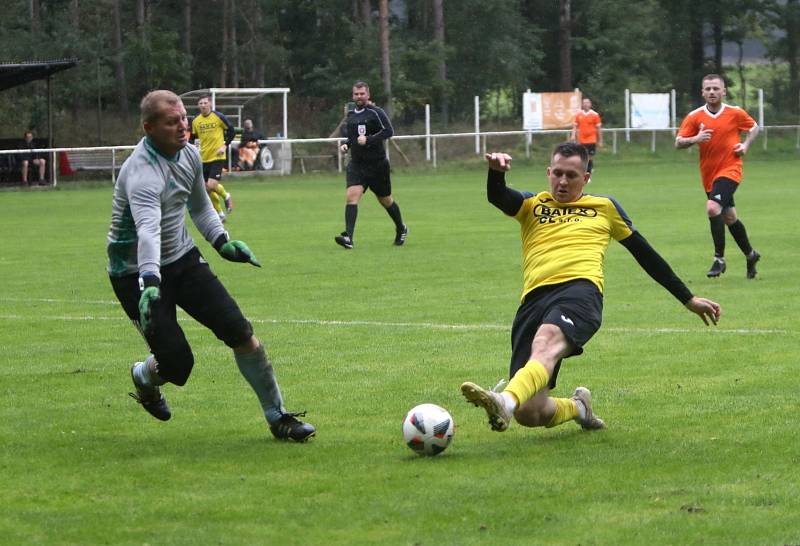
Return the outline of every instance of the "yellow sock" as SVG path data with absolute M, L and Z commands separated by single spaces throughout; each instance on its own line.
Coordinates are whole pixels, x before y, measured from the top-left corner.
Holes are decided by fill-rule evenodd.
M 219 196 L 214 190 L 208 193 L 211 200 L 214 210 L 218 213 L 222 211 L 222 206 L 220 203 L 221 200 Z
M 553 398 L 556 405 L 556 410 L 554 416 L 546 426 L 548 428 L 552 428 L 570 420 L 574 420 L 578 415 L 578 411 L 576 402 L 569 398 Z
M 518 370 L 507 386 L 504 391 L 509 392 L 515 396 L 520 406 L 531 398 L 548 384 L 549 378 L 549 374 L 543 365 L 536 360 L 530 359 L 524 367 Z
M 218 194 L 220 198 L 221 198 L 223 202 L 227 196 L 227 193 L 222 183 L 218 183 L 216 188 L 214 191 Z

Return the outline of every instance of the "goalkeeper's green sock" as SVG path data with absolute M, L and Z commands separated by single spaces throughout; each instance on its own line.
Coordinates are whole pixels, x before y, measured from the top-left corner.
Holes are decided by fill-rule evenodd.
M 278 421 L 285 412 L 281 392 L 274 374 L 273 368 L 265 352 L 263 345 L 259 345 L 257 349 L 250 353 L 233 353 L 240 371 L 256 393 L 268 423 L 272 424 Z

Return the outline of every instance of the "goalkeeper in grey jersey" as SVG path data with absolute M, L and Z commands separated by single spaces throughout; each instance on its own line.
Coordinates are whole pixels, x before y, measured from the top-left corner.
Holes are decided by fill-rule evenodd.
M 176 318 L 177 305 L 206 327 L 231 348 L 240 371 L 256 393 L 275 438 L 303 442 L 315 434 L 315 427 L 296 418 L 304 414 L 286 412 L 273 368 L 249 321 L 244 317 L 237 304 L 211 270 L 191 238 L 185 226 L 185 208 L 202 235 L 226 260 L 261 266 L 245 243 L 228 237 L 206 193 L 199 154 L 193 146 L 187 146 L 189 132 L 185 108 L 179 97 L 170 91 L 159 90 L 148 93 L 141 102 L 141 116 L 145 135 L 122 167 L 114 189 L 111 226 L 108 236 L 108 271 L 113 289 L 128 316 L 142 333 L 152 353 L 147 359 L 132 366 L 131 373 L 136 392 L 131 395 L 155 418 L 166 421 L 172 414 L 159 386 L 169 382 L 180 386 L 187 382 L 194 363 L 193 353 Z

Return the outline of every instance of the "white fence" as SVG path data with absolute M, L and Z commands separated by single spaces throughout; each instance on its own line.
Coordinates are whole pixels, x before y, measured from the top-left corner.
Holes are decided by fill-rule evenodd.
M 442 161 L 455 160 L 482 154 L 489 150 L 513 150 L 518 153 L 524 150 L 525 157 L 530 158 L 535 145 L 549 149 L 554 143 L 570 138 L 570 129 L 528 131 L 492 131 L 456 133 L 431 133 L 411 135 L 395 135 L 389 142 L 387 152 L 392 160 L 410 165 L 428 164 L 436 169 Z M 271 153 L 270 169 L 257 171 L 265 175 L 290 175 L 297 165 L 304 174 L 308 170 L 343 171 L 346 158 L 339 148 L 340 138 L 317 138 L 313 139 L 262 139 L 259 144 L 267 146 Z M 97 147 L 66 147 L 37 149 L 32 152 L 49 155 L 53 186 L 58 184 L 59 167 L 58 154 L 65 154 L 73 171 L 110 171 L 111 182 L 115 181 L 116 173 L 135 145 Z M 623 146 L 648 147 L 654 154 L 659 147 L 673 147 L 676 128 L 661 129 L 603 128 L 605 149 L 616 155 Z M 800 151 L 800 125 L 764 126 L 759 137 L 763 149 L 767 151 L 770 132 L 784 139 L 791 138 L 793 148 Z M 31 150 L 0 150 L 0 156 L 28 154 Z M 315 165 L 323 168 L 312 169 Z

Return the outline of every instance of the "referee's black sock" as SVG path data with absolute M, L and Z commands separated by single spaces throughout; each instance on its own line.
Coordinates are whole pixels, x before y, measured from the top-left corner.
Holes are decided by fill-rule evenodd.
M 389 215 L 394 222 L 397 230 L 401 231 L 404 225 L 402 219 L 401 213 L 399 207 L 396 202 L 393 202 L 391 206 L 386 208 L 386 210 Z
M 714 245 L 715 253 L 715 257 L 724 258 L 725 244 L 725 225 L 721 214 L 713 217 L 709 217 L 711 233 Z
M 347 204 L 345 210 L 345 215 L 346 231 L 349 237 L 352 239 L 354 232 L 357 217 L 358 213 L 358 204 Z
M 736 222 L 728 226 L 730 232 L 740 249 L 744 254 L 745 256 L 749 256 L 753 250 L 748 238 L 745 227 L 741 221 L 737 219 Z

